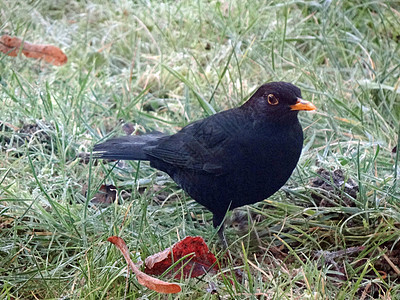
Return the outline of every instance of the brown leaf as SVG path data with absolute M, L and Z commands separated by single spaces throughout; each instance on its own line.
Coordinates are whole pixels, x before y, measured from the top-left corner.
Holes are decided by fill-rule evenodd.
M 128 265 L 128 268 L 130 268 L 136 276 L 140 284 L 150 289 L 160 293 L 177 293 L 181 291 L 181 287 L 177 284 L 165 282 L 158 279 L 152 277 L 140 271 L 130 258 L 128 249 L 126 244 L 122 238 L 116 236 L 108 237 L 108 241 L 112 243 L 120 250 L 126 261 Z
M 219 270 L 215 257 L 209 250 L 203 238 L 199 237 L 193 237 L 189 236 L 173 245 L 173 246 L 151 256 L 146 258 L 145 263 L 145 273 L 155 275 L 159 275 L 163 273 L 177 261 L 182 259 L 178 265 L 174 269 L 173 271 L 178 273 L 174 277 L 179 279 L 182 275 L 185 277 L 197 277 L 203 275 L 210 269 Z M 181 268 L 182 268 L 182 272 L 177 272 Z
M 99 190 L 90 201 L 92 204 L 96 204 L 107 207 L 108 206 L 112 204 L 115 200 L 117 195 L 117 188 L 113 185 L 102 185 Z
M 129 122 L 128 123 L 124 123 L 122 126 L 122 128 L 126 135 L 130 135 L 135 132 L 135 128 L 134 124 L 133 124 Z
M 33 44 L 22 40 L 16 37 L 11 37 L 7 35 L 0 36 L 0 51 L 6 54 L 6 55 L 14 57 L 17 56 L 20 51 L 27 57 L 31 58 L 42 59 L 49 63 L 57 66 L 61 66 L 67 62 L 67 57 L 58 47 L 51 45 L 47 45 Z

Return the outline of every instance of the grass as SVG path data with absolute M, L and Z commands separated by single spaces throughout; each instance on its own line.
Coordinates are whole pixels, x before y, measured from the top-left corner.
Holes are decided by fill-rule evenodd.
M 0 145 L 0 298 L 5 299 L 121 299 L 173 299 L 400 299 L 399 268 L 400 204 L 400 154 L 391 150 L 400 147 L 400 17 L 400 5 L 394 1 L 174 1 L 162 3 L 158 1 L 31 1 L 6 1 L 0 3 L 0 31 L 33 42 L 60 46 L 68 56 L 68 63 L 60 68 L 23 57 L 0 56 Z M 142 163 L 131 162 L 116 166 L 82 162 L 76 154 L 91 151 L 93 145 L 101 139 L 123 133 L 121 123 L 134 123 L 137 130 L 174 132 L 186 124 L 221 110 L 240 105 L 262 82 L 288 80 L 301 87 L 304 98 L 312 101 L 318 108 L 317 114 L 300 114 L 305 134 L 304 151 L 299 164 L 286 186 L 268 200 L 242 209 L 229 215 L 227 234 L 233 259 L 224 269 L 225 277 L 211 274 L 199 279 L 180 280 L 183 291 L 175 297 L 160 295 L 141 287 L 133 277 L 126 283 L 122 255 L 105 239 L 112 235 L 123 236 L 133 254 L 142 259 L 167 247 L 187 235 L 201 235 L 217 255 L 220 249 L 211 222 L 211 215 L 179 189 L 169 177 Z M 359 187 L 355 196 L 343 188 L 330 193 L 311 183 L 319 178 L 329 183 L 332 179 L 319 175 L 319 168 L 343 171 L 345 181 L 353 180 Z M 102 209 L 87 204 L 103 183 L 117 185 L 119 202 Z M 216 284 L 217 294 L 207 292 L 209 280 Z M 342 249 L 356 249 L 355 253 L 338 255 Z M 231 276 L 231 269 L 239 270 L 243 276 Z

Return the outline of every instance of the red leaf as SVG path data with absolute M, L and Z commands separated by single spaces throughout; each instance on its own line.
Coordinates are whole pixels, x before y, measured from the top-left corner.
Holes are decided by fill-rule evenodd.
M 128 249 L 126 244 L 122 238 L 116 236 L 108 237 L 108 241 L 112 243 L 120 250 L 126 261 L 129 267 L 134 273 L 137 277 L 137 279 L 140 284 L 160 293 L 177 293 L 181 291 L 181 287 L 177 284 L 165 282 L 158 279 L 150 276 L 140 271 L 130 258 Z
M 11 37 L 7 35 L 0 36 L 0 51 L 10 56 L 17 56 L 20 51 L 27 57 L 39 59 L 42 59 L 49 63 L 57 66 L 61 66 L 67 62 L 67 56 L 58 47 L 51 45 L 47 45 L 33 44 L 22 40 L 16 37 Z
M 179 263 L 173 270 L 173 273 L 177 272 L 175 278 L 180 278 L 183 273 L 184 278 L 191 277 L 197 277 L 204 274 L 211 269 L 215 271 L 219 270 L 215 257 L 209 250 L 203 238 L 199 237 L 191 237 L 189 236 L 173 245 L 173 246 L 151 256 L 146 258 L 145 263 L 145 273 L 153 275 L 160 275 L 163 273 L 177 261 L 182 259 Z M 183 268 L 181 273 L 177 271 L 181 268 Z

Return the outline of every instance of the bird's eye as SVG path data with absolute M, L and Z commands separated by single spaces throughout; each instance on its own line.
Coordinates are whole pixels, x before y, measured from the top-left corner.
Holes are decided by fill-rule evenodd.
M 279 102 L 277 98 L 272 94 L 270 94 L 267 96 L 267 100 L 270 105 L 277 105 Z

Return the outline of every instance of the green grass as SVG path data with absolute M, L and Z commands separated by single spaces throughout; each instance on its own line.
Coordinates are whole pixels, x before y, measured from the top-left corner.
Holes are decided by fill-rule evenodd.
M 27 139 L 3 124 L 0 129 L 0 299 L 121 299 L 125 296 L 130 299 L 280 299 L 400 299 L 400 276 L 384 257 L 399 268 L 400 218 L 400 153 L 391 153 L 394 147 L 400 148 L 400 4 L 396 1 L 171 1 L 163 3 L 159 1 L 6 1 L 0 2 L 0 33 L 20 37 L 31 42 L 57 45 L 68 55 L 68 63 L 60 68 L 24 57 L 0 56 L 0 121 L 22 129 L 25 124 L 37 124 Z M 284 188 L 266 201 L 244 208 L 228 216 L 228 223 L 238 224 L 227 229 L 233 261 L 224 267 L 225 276 L 208 274 L 204 278 L 181 280 L 183 291 L 176 296 L 159 295 L 139 285 L 133 276 L 126 285 L 124 262 L 120 254 L 106 239 L 113 234 L 124 238 L 133 254 L 144 258 L 169 246 L 188 235 L 201 235 L 217 255 L 220 249 L 211 220 L 211 215 L 179 189 L 169 177 L 143 163 L 130 162 L 122 165 L 82 163 L 76 154 L 91 151 L 93 145 L 101 139 L 123 133 L 121 123 L 132 122 L 140 130 L 174 132 L 186 124 L 218 111 L 239 105 L 263 82 L 288 80 L 302 88 L 303 97 L 319 107 L 315 114 L 302 113 L 300 117 L 305 133 L 304 152 L 297 168 Z M 358 184 L 359 190 L 355 198 L 343 190 L 328 194 L 311 183 L 320 167 L 331 171 L 338 169 Z M 88 203 L 102 183 L 117 185 L 119 202 L 105 208 L 88 207 Z M 336 258 L 337 267 L 347 275 L 343 278 L 327 255 L 317 256 L 318 251 L 338 251 L 362 246 L 354 253 Z M 321 205 L 313 194 L 334 202 L 333 206 Z M 218 295 L 207 293 L 209 280 L 216 284 Z M 239 270 L 243 276 L 232 276 L 232 269 Z M 345 206 L 345 196 L 355 205 Z

